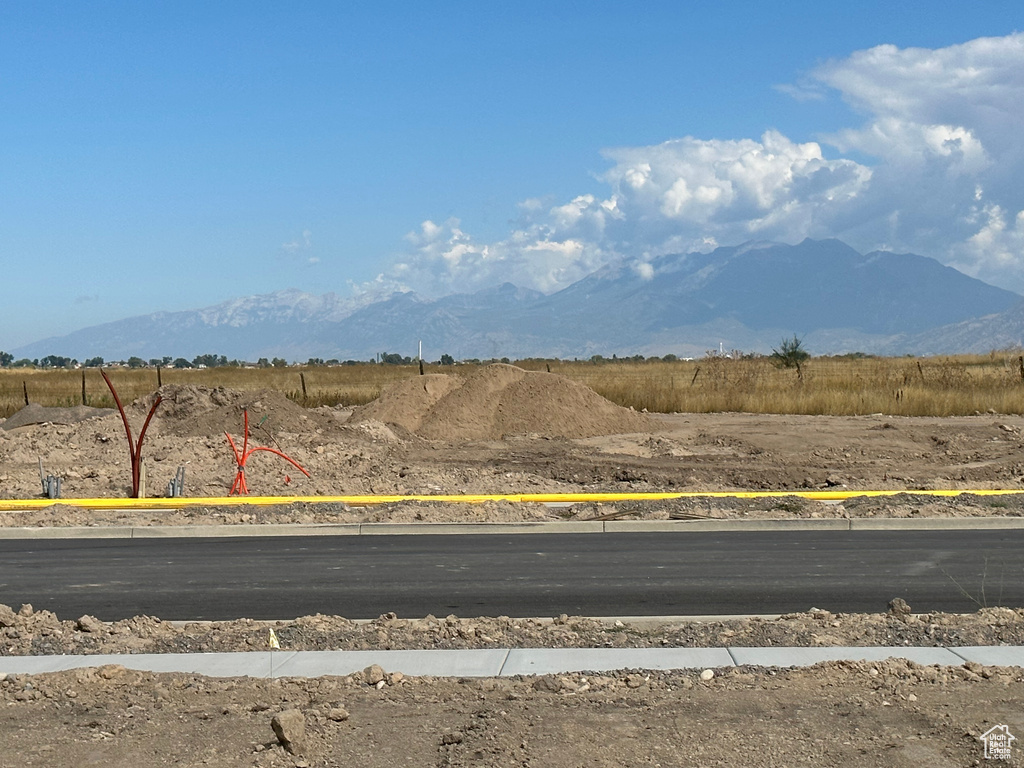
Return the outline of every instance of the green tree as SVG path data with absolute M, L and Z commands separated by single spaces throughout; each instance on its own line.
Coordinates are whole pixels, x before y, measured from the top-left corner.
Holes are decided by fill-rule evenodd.
M 810 355 L 802 346 L 802 340 L 795 335 L 790 339 L 783 339 L 778 350 L 773 348 L 771 358 L 776 366 L 780 368 L 796 368 L 798 379 L 802 379 L 802 363 L 809 359 Z
M 0 367 L 9 367 L 14 360 L 14 356 L 11 354 L 0 350 Z
M 84 361 L 83 365 L 87 368 L 96 368 L 104 366 L 104 358 L 98 356 L 96 357 L 90 358 Z
M 127 364 L 129 368 L 141 368 L 146 366 L 146 362 L 141 358 L 136 356 L 133 356 L 128 358 Z
M 446 353 L 441 355 L 440 360 L 440 365 L 450 366 L 455 364 L 454 358 L 450 355 Z
M 226 366 L 229 363 L 225 355 L 218 356 L 214 354 L 205 354 L 203 355 L 198 355 L 193 359 L 192 363 L 194 367 L 204 366 L 210 368 Z
M 40 366 L 44 368 L 63 368 L 70 367 L 76 364 L 78 361 L 64 356 L 50 355 L 41 359 Z
M 192 368 L 193 366 L 191 362 L 184 358 L 179 357 L 173 361 L 173 367 L 180 369 Z

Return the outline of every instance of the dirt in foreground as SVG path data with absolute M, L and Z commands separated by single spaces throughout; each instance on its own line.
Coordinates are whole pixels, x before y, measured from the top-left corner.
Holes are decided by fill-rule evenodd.
M 613 674 L 500 679 L 409 678 L 377 668 L 347 677 L 271 680 L 205 678 L 197 675 L 140 673 L 113 666 L 35 676 L 7 676 L 0 684 L 0 766 L 322 766 L 540 766 L 558 768 L 581 766 L 842 766 L 962 766 L 986 764 L 981 736 L 997 725 L 1024 734 L 1024 679 L 1019 668 L 968 666 L 952 668 L 924 667 L 898 660 L 872 663 L 832 662 L 801 670 L 734 669 L 668 672 L 628 670 Z M 1012 759 L 999 765 L 1020 765 L 1020 746 L 1010 743 Z
M 697 672 L 626 672 L 499 680 L 404 678 L 395 669 L 342 678 L 258 680 L 141 673 L 113 667 L 0 679 L 0 767 L 113 765 L 316 766 L 767 766 L 960 766 L 986 763 L 980 736 L 1000 724 L 1024 739 L 1024 678 L 1020 669 L 923 667 L 896 660 L 879 663 L 830 663 L 803 670 L 728 669 Z M 255 453 L 247 467 L 249 489 L 259 495 L 850 489 L 1021 488 L 1024 466 L 1020 453 L 1024 418 L 990 414 L 964 418 L 812 417 L 733 414 L 648 416 L 614 409 L 555 379 L 498 368 L 468 386 L 448 381 L 418 382 L 367 409 L 302 409 L 273 392 L 246 393 L 188 387 L 168 388 L 144 446 L 151 495 L 160 495 L 180 465 L 185 467 L 188 496 L 226 496 L 237 469 L 223 431 L 239 437 L 246 408 L 256 444 L 285 451 L 311 472 L 310 479 L 268 452 Z M 806 645 L 929 645 L 1024 644 L 1024 610 L 987 609 L 973 615 L 915 614 L 895 600 L 888 614 L 863 616 L 814 611 L 777 618 L 637 626 L 566 617 L 551 620 L 382 617 L 366 624 L 320 615 L 273 624 L 285 649 Z M 399 504 L 359 509 L 337 504 L 195 509 L 164 513 L 94 513 L 57 505 L 38 512 L 0 515 L 0 525 L 325 522 L 635 518 L 1022 515 L 1018 497 L 962 497 L 948 501 L 910 495 L 896 499 L 853 499 L 836 506 L 797 500 L 687 500 L 549 509 L 538 505 Z M 126 497 L 129 487 L 127 449 L 118 415 L 49 413 L 0 424 L 0 498 L 38 498 L 40 458 L 47 474 L 61 475 L 65 497 Z M 72 653 L 265 650 L 269 625 L 250 621 L 179 625 L 144 616 L 108 625 L 88 616 L 66 620 L 29 607 L 0 609 L 0 655 Z M 134 405 L 130 417 L 137 435 L 149 402 Z
M 106 624 L 89 615 L 63 621 L 53 613 L 23 606 L 17 611 L 0 603 L 0 656 L 70 654 L 220 652 L 263 650 L 268 647 L 269 627 L 273 627 L 283 650 L 452 649 L 526 647 L 543 648 L 785 646 L 931 646 L 1024 645 L 1024 609 L 985 608 L 973 614 L 914 614 L 903 600 L 896 598 L 885 614 L 846 614 L 817 610 L 766 618 L 657 622 L 642 619 L 633 623 L 564 616 L 548 619 L 496 617 L 460 618 L 455 616 L 408 618 L 387 614 L 368 622 L 318 614 L 284 622 L 259 622 L 248 619 L 220 622 L 168 622 L 144 615 Z
M 1024 489 L 1023 417 L 992 414 L 957 418 L 827 417 L 732 414 L 645 415 L 595 401 L 591 391 L 569 388 L 556 375 L 497 372 L 470 392 L 424 376 L 423 392 L 398 392 L 356 411 L 343 408 L 304 409 L 275 392 L 245 393 L 168 385 L 143 445 L 149 496 L 163 496 L 179 467 L 184 467 L 187 497 L 227 496 L 237 469 L 225 430 L 240 444 L 244 409 L 249 413 L 253 445 L 283 451 L 310 472 L 310 478 L 279 457 L 262 450 L 252 454 L 246 464 L 247 484 L 254 495 L 461 494 L 500 493 L 891 489 L 912 492 L 897 499 L 851 499 L 838 506 L 797 500 L 684 500 L 654 504 L 579 506 L 567 511 L 526 505 L 406 505 L 353 509 L 338 505 L 262 511 L 213 509 L 145 516 L 78 516 L 61 509 L 33 515 L 0 515 L 0 525 L 137 524 L 224 522 L 330 522 L 585 519 L 610 515 L 639 518 L 732 517 L 980 516 L 1024 514 L 1024 500 L 1012 496 L 941 499 L 911 495 L 915 489 Z M 0 499 L 38 498 L 43 494 L 38 471 L 62 477 L 64 498 L 125 498 L 130 492 L 128 449 L 120 416 L 108 413 L 89 418 L 89 409 L 45 409 L 43 416 L 31 407 L 0 424 Z M 133 405 L 129 417 L 136 435 L 145 417 L 148 399 Z
M 631 766 L 964 766 L 984 762 L 983 734 L 1002 724 L 1011 734 L 1024 733 L 1024 670 L 966 664 L 959 667 L 925 666 L 895 659 L 882 662 L 831 662 L 796 670 L 743 667 L 711 670 L 663 671 L 638 670 L 493 679 L 408 678 L 398 670 L 373 667 L 346 677 L 266 680 L 136 672 L 117 665 L 42 675 L 0 675 L 0 766 L 144 766 L 153 765 L 352 766 Z M 433 618 L 407 620 L 390 614 L 368 623 L 317 615 L 272 624 L 248 621 L 178 624 L 144 616 L 108 624 L 87 616 L 64 622 L 50 612 L 0 606 L 1 654 L 266 650 L 272 625 L 284 649 L 551 647 L 779 645 L 905 645 L 1021 644 L 1024 640 L 1024 610 L 986 609 L 970 615 L 938 614 L 914 615 L 903 601 L 894 599 L 887 614 L 863 615 L 811 611 L 777 618 L 639 625 L 565 617 L 550 620 Z M 1019 747 L 1012 745 L 1010 765 L 1020 765 Z

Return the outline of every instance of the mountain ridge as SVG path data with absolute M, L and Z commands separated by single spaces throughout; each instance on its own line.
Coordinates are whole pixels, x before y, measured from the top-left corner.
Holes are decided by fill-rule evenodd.
M 757 240 L 704 252 L 662 255 L 648 260 L 623 260 L 608 265 L 549 295 L 505 282 L 473 293 L 454 293 L 431 300 L 411 292 L 397 292 L 378 298 L 311 294 L 293 289 L 227 300 L 211 307 L 177 312 L 159 312 L 94 326 L 11 350 L 18 359 L 55 354 L 74 358 L 185 357 L 214 353 L 240 359 L 369 359 L 384 351 L 413 355 L 421 339 L 430 360 L 447 353 L 457 358 L 524 357 L 588 357 L 595 354 L 697 355 L 720 347 L 767 353 L 782 338 L 797 333 L 814 354 L 853 352 L 911 354 L 975 351 L 990 340 L 1024 340 L 1024 297 L 970 277 L 925 256 L 876 251 L 863 255 L 838 240 L 806 240 L 794 245 Z

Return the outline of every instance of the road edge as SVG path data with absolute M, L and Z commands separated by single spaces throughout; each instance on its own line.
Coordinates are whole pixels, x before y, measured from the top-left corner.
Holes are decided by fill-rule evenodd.
M 721 519 L 629 521 L 624 520 L 592 521 L 433 523 L 368 523 L 188 525 L 36 527 L 0 527 L 0 540 L 27 539 L 120 539 L 336 536 L 423 535 L 499 535 L 611 533 L 707 533 L 784 531 L 872 531 L 1001 530 L 1024 529 L 1024 517 L 975 517 L 971 518 L 848 518 L 739 520 Z

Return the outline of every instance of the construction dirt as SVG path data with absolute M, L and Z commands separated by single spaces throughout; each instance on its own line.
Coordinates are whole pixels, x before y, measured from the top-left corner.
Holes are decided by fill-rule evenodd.
M 467 380 L 431 375 L 403 382 L 366 407 L 304 409 L 277 393 L 166 386 L 142 447 L 148 495 L 161 497 L 180 466 L 185 468 L 185 496 L 225 497 L 238 471 L 226 431 L 242 451 L 243 411 L 249 413 L 249 448 L 272 448 L 296 460 L 311 476 L 266 450 L 249 455 L 244 469 L 251 494 L 280 496 L 760 490 L 890 489 L 910 492 L 895 498 L 853 497 L 837 505 L 799 499 L 690 499 L 549 507 L 533 504 L 408 502 L 362 507 L 333 502 L 248 506 L 201 506 L 166 512 L 100 512 L 57 503 L 36 511 L 0 513 L 2 526 L 484 521 L 589 519 L 997 516 L 1024 515 L 1019 496 L 930 498 L 915 489 L 1024 488 L 1024 418 L 992 414 L 953 418 L 819 417 L 736 414 L 642 414 L 620 408 L 559 377 L 496 365 Z M 894 660 L 874 663 L 829 663 L 802 670 L 746 668 L 664 672 L 643 671 L 501 679 L 417 679 L 379 668 L 341 678 L 261 680 L 141 673 L 114 666 L 34 676 L 0 674 L 0 766 L 177 765 L 252 766 L 737 766 L 961 766 L 987 763 L 983 739 L 1024 737 L 1024 673 L 1020 668 L 928 667 Z M 284 649 L 826 645 L 1024 645 L 1024 611 L 992 608 L 971 615 L 915 614 L 896 601 L 887 615 L 851 615 L 814 611 L 774 618 L 640 626 L 588 619 L 404 618 L 388 615 L 369 623 L 315 615 L 273 625 Z M 40 472 L 61 477 L 63 498 L 124 498 L 130 490 L 129 452 L 120 415 L 83 409 L 26 409 L 0 425 L 0 499 L 41 498 Z M 33 654 L 252 651 L 266 649 L 267 623 L 176 624 L 145 616 L 114 623 L 0 606 L 0 656 Z M 137 439 L 153 396 L 131 405 L 127 416 Z M 1011 760 L 998 764 L 1021 765 L 1019 744 L 1009 740 Z
M 1020 668 L 925 666 L 895 659 L 880 662 L 830 662 L 799 670 L 744 667 L 685 671 L 638 670 L 493 679 L 404 677 L 400 671 L 373 666 L 346 677 L 265 680 L 135 672 L 118 665 L 40 675 L 0 675 L 0 766 L 160 765 L 349 766 L 660 766 L 949 766 L 980 765 L 986 750 L 981 736 L 1024 732 L 1024 674 Z M 972 616 L 940 614 L 916 615 L 896 600 L 886 615 L 864 616 L 812 612 L 781 617 L 646 627 L 563 617 L 547 620 L 428 618 L 410 621 L 390 615 L 359 624 L 338 617 L 314 616 L 272 624 L 283 649 L 534 646 L 538 647 L 873 643 L 948 644 L 1021 641 L 1024 612 L 990 608 Z M 250 621 L 178 625 L 143 616 L 107 625 L 89 616 L 66 622 L 49 613 L 0 606 L 0 621 L 8 653 L 250 651 L 267 648 L 269 625 Z M 1008 765 L 1018 765 L 1019 748 L 1010 743 Z
M 259 622 L 248 619 L 219 622 L 169 622 L 143 615 L 106 624 L 91 616 L 62 620 L 50 611 L 35 611 L 28 605 L 17 611 L 0 603 L 0 656 L 74 654 L 228 652 L 261 650 L 267 647 L 269 626 L 274 628 L 283 650 L 372 650 L 415 649 L 713 647 L 943 646 L 1024 645 L 1024 609 L 986 608 L 972 614 L 933 613 L 916 615 L 902 599 L 894 599 L 887 614 L 835 614 L 819 609 L 776 617 L 664 622 L 656 619 L 628 621 L 561 616 L 552 619 L 496 617 L 463 618 L 455 617 L 400 618 L 391 612 L 371 621 L 354 621 L 338 616 L 312 615 L 285 622 Z
M 183 466 L 185 496 L 220 497 L 228 495 L 238 470 L 227 432 L 240 452 L 247 447 L 246 480 L 252 495 L 319 496 L 378 494 L 484 494 L 505 493 L 861 489 L 901 489 L 1024 488 L 1023 417 L 991 414 L 956 418 L 834 417 L 735 414 L 640 414 L 611 404 L 586 388 L 558 376 L 501 365 L 487 367 L 465 381 L 453 376 L 431 375 L 405 380 L 363 408 L 303 408 L 274 391 L 248 392 L 169 385 L 158 391 L 162 399 L 141 446 L 149 496 L 166 496 L 168 484 Z M 694 517 L 973 516 L 1022 515 L 1022 502 L 1013 496 L 940 499 L 908 496 L 893 500 L 852 499 L 838 506 L 792 499 L 771 501 L 693 500 L 552 510 L 511 504 L 454 507 L 434 503 L 358 509 L 344 507 L 230 511 L 211 509 L 151 516 L 77 514 L 59 507 L 44 515 L 0 515 L 2 525 L 190 522 L 306 522 L 504 520 L 582 518 L 613 514 L 645 518 Z M 111 412 L 29 407 L 0 424 L 0 500 L 41 497 L 40 473 L 62 477 L 62 498 L 123 498 L 131 492 L 129 449 L 120 415 Z M 129 407 L 128 420 L 136 440 L 153 399 L 150 395 Z M 308 476 L 264 447 L 285 453 L 309 472 Z M 243 444 L 243 412 L 249 413 L 250 440 Z

